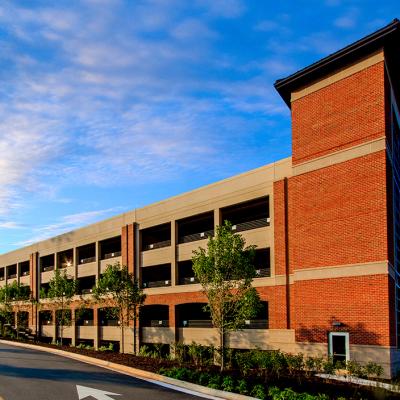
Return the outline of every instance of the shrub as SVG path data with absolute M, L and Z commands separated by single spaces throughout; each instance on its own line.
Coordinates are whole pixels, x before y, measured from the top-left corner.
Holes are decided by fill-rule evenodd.
M 230 376 L 226 376 L 223 378 L 222 385 L 223 390 L 230 392 L 233 392 L 235 389 L 235 383 L 234 379 Z
M 252 396 L 259 399 L 265 400 L 267 397 L 264 387 L 260 384 L 256 384 L 253 388 L 251 392 L 251 396 Z
M 187 347 L 187 351 L 188 355 L 193 363 L 197 366 L 206 365 L 210 364 L 213 358 L 213 353 L 214 349 L 211 347 L 209 347 L 197 344 L 194 342 Z
M 183 367 L 174 367 L 170 369 L 162 368 L 159 371 L 159 373 L 165 376 L 176 379 L 181 380 L 190 380 L 193 376 L 193 372 L 187 368 Z
M 328 396 L 324 394 L 313 395 L 306 393 L 298 393 L 289 388 L 282 390 L 276 387 L 271 387 L 268 392 L 268 393 L 272 400 L 329 400 Z
M 236 389 L 239 393 L 244 395 L 248 394 L 248 389 L 246 380 L 242 379 L 238 381 Z
M 207 386 L 210 388 L 215 389 L 220 389 L 221 385 L 220 384 L 220 375 L 212 375 L 210 378 Z
M 174 357 L 179 363 L 181 363 L 185 362 L 187 348 L 188 347 L 183 344 L 179 342 L 175 343 L 174 342 L 172 349 L 173 349 Z
M 307 357 L 304 362 L 305 371 L 318 373 L 323 371 L 324 359 L 323 357 Z
M 361 378 L 366 377 L 366 373 L 364 369 L 360 364 L 353 360 L 348 360 L 346 363 L 346 369 L 349 374 Z
M 139 351 L 138 355 L 144 357 L 149 357 L 150 355 L 150 350 L 148 346 L 146 345 L 142 345 L 139 350 Z
M 200 385 L 207 386 L 209 381 L 211 377 L 209 373 L 205 372 L 202 372 L 198 377 L 198 382 Z
M 304 370 L 304 357 L 302 353 L 300 353 L 296 355 L 290 354 L 286 354 L 286 356 L 285 356 L 288 369 L 290 375 L 294 375 L 297 372 Z
M 324 373 L 329 374 L 334 374 L 335 372 L 335 365 L 332 358 L 327 358 L 323 363 L 322 368 Z
M 238 352 L 235 357 L 238 368 L 242 376 L 247 376 L 249 372 L 253 367 L 254 365 L 254 352 L 252 351 L 247 351 L 245 352 Z
M 384 370 L 382 366 L 376 363 L 372 362 L 368 362 L 365 367 L 365 371 L 367 376 L 370 377 L 375 377 L 379 378 L 384 372 Z

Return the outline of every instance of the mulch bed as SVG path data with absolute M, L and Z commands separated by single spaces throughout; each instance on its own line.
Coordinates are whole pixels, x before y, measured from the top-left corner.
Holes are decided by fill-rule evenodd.
M 297 392 L 306 392 L 314 394 L 321 393 L 327 394 L 330 398 L 335 399 L 339 397 L 343 397 L 347 399 L 400 399 L 400 394 L 392 393 L 379 388 L 375 388 L 361 387 L 350 383 L 331 381 L 326 381 L 320 378 L 313 376 L 309 377 L 303 376 L 296 377 L 288 376 L 283 376 L 271 382 L 267 382 L 266 386 L 276 386 L 282 389 L 287 388 L 291 388 Z M 69 352 L 83 355 L 151 372 L 157 373 L 161 368 L 184 367 L 195 370 L 195 366 L 188 363 L 180 363 L 174 360 L 169 360 L 144 357 L 107 351 L 103 352 L 67 346 L 60 346 L 36 341 L 35 345 L 54 349 L 58 349 Z M 250 374 L 245 378 L 248 383 L 261 383 L 256 374 Z M 236 369 L 232 371 L 225 371 L 222 375 L 229 375 L 234 377 L 240 379 L 239 373 Z M 218 366 L 203 367 L 203 371 L 220 373 Z M 21 342 L 19 340 L 12 341 Z

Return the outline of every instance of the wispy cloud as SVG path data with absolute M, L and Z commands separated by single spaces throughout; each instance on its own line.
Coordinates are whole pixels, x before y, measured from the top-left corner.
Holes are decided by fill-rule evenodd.
M 0 228 L 3 229 L 12 230 L 17 229 L 21 229 L 22 227 L 22 225 L 17 222 L 13 221 L 3 221 L 5 222 L 0 222 Z
M 16 243 L 17 246 L 26 246 L 36 242 L 74 230 L 88 224 L 94 223 L 104 217 L 112 215 L 123 210 L 122 208 L 116 207 L 107 209 L 82 212 L 68 215 L 62 217 L 57 222 L 39 227 L 33 228 L 33 236 L 29 239 Z
M 344 29 L 350 29 L 355 27 L 357 23 L 359 12 L 359 10 L 355 8 L 351 8 L 353 9 L 348 10 L 345 14 L 334 20 L 334 25 L 339 28 Z

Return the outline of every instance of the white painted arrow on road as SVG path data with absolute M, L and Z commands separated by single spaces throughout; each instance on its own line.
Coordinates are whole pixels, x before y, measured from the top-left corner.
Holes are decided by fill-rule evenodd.
M 115 400 L 108 396 L 122 396 L 119 394 L 88 387 L 77 385 L 76 384 L 76 388 L 78 393 L 79 400 L 80 400 L 84 399 L 88 397 L 92 397 L 98 400 Z

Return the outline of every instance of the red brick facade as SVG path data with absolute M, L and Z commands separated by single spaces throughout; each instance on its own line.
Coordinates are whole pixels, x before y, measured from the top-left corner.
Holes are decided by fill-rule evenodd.
M 310 268 L 382 261 L 388 259 L 386 222 L 387 218 L 386 201 L 386 155 L 384 150 L 328 167 L 290 178 L 289 183 L 289 226 L 290 260 L 291 269 Z
M 385 89 L 384 80 L 385 76 L 384 61 L 370 67 L 299 99 L 292 103 L 292 145 L 293 149 L 292 160 L 294 165 L 340 150 L 362 143 L 385 136 Z

